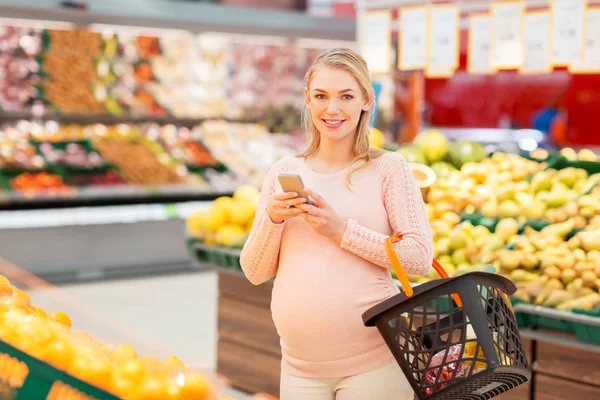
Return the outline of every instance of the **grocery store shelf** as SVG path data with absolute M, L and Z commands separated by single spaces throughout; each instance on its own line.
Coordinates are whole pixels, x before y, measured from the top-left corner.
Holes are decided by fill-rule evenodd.
M 66 22 L 79 25 L 102 24 L 184 30 L 195 32 L 219 32 L 261 35 L 272 35 L 293 38 L 304 38 L 350 40 L 355 40 L 355 23 L 353 19 L 316 17 L 300 11 L 290 11 L 261 8 L 231 7 L 215 4 L 169 1 L 118 1 L 114 0 L 88 1 L 88 10 L 61 9 L 55 0 L 21 0 L 17 1 L 0 1 L 0 15 L 5 18 L 22 18 Z
M 563 311 L 534 305 L 519 303 L 514 306 L 514 311 L 517 312 L 551 318 L 594 326 L 600 327 L 600 318 L 593 317 L 581 314 L 577 314 L 567 311 Z
M 557 345 L 569 347 L 591 352 L 600 353 L 600 346 L 594 344 L 582 342 L 574 338 L 540 331 L 528 328 L 523 328 L 519 330 L 522 338 L 555 344 Z
M 130 115 L 120 116 L 105 114 L 77 114 L 51 113 L 38 115 L 28 112 L 0 112 L 0 123 L 12 122 L 21 120 L 32 121 L 54 121 L 63 124 L 77 124 L 81 125 L 96 124 L 112 125 L 125 124 L 155 123 L 162 125 L 171 124 L 190 128 L 209 120 L 218 120 L 230 122 L 249 123 L 257 123 L 259 120 L 233 120 L 225 118 L 179 118 L 170 115 L 166 116 L 148 116 Z
M 215 192 L 189 186 L 143 187 L 128 185 L 122 187 L 113 187 L 109 188 L 99 187 L 80 188 L 68 194 L 58 196 L 38 194 L 34 197 L 29 197 L 16 192 L 0 191 L 0 210 L 17 210 L 40 209 L 86 206 L 110 206 L 115 205 L 171 203 L 190 201 L 210 201 L 222 196 L 231 196 L 233 192 Z

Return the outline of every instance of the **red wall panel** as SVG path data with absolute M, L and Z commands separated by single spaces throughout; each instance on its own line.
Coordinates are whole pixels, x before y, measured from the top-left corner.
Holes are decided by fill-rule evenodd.
M 449 79 L 425 79 L 425 99 L 429 112 L 430 121 L 433 125 L 452 127 L 497 127 L 501 118 L 506 114 L 518 127 L 525 128 L 530 127 L 532 114 L 547 105 L 556 95 L 561 95 L 561 104 L 568 117 L 567 140 L 574 145 L 600 145 L 600 135 L 597 126 L 600 115 L 600 75 L 572 75 L 563 69 L 544 75 L 521 75 L 514 71 L 502 71 L 493 75 L 484 76 L 470 75 L 465 70 L 467 58 L 466 52 L 467 32 L 461 31 L 461 65 L 455 76 Z

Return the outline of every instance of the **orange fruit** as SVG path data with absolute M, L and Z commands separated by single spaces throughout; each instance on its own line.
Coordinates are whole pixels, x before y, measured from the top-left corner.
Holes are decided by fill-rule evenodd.
M 209 381 L 206 376 L 200 373 L 194 372 L 189 372 L 185 374 L 185 381 L 183 385 L 182 392 L 181 400 L 208 400 L 211 395 L 211 386 Z
M 72 323 L 68 315 L 63 312 L 60 311 L 56 311 L 51 313 L 48 315 L 49 318 L 68 327 L 72 327 Z
M 4 297 L 0 299 L 0 304 L 2 304 L 1 308 L 4 313 L 9 310 L 14 309 L 18 310 L 25 314 L 31 313 L 31 308 L 24 303 L 21 298 L 11 297 Z
M 142 383 L 133 397 L 136 400 L 165 400 L 168 395 L 168 386 L 165 380 L 160 379 L 153 377 L 147 377 Z
M 87 371 L 86 378 L 88 382 L 100 388 L 108 390 L 111 385 L 111 378 L 113 370 L 110 361 L 106 358 L 93 358 L 89 366 L 89 370 Z
M 57 368 L 62 370 L 66 370 L 69 366 L 73 355 L 73 347 L 70 342 L 62 338 L 56 338 L 47 345 L 47 349 L 46 360 L 51 364 Z
M 138 385 L 138 384 L 130 380 L 124 378 L 118 374 L 114 373 L 111 380 L 111 385 L 109 391 L 121 398 L 129 400 L 134 394 Z
M 24 291 L 17 288 L 13 288 L 13 296 L 12 294 L 13 299 L 17 299 L 29 307 L 31 307 L 31 299 L 29 295 Z
M 177 375 L 184 373 L 185 373 L 185 364 L 174 355 L 172 355 L 166 359 L 163 364 L 167 369 L 170 376 Z
M 180 400 L 183 392 L 182 387 L 174 381 L 172 381 L 167 384 L 167 395 L 166 399 L 171 400 Z
M 146 368 L 142 361 L 138 359 L 131 359 L 118 366 L 115 367 L 115 373 L 124 379 L 128 380 L 132 382 L 137 383 L 141 382 L 144 378 L 146 374 Z
M 10 327 L 6 325 L 2 324 L 0 324 L 0 340 L 1 340 L 9 344 L 14 346 L 14 344 L 17 340 L 18 336 L 16 332 Z
M 110 358 L 113 363 L 117 364 L 121 364 L 127 361 L 132 359 L 137 358 L 137 354 L 134 348 L 127 344 L 118 344 L 110 353 Z
M 45 310 L 40 307 L 36 306 L 33 306 L 32 309 L 33 310 L 30 315 L 39 317 L 43 318 L 47 317 Z
M 164 364 L 161 361 L 154 357 L 146 356 L 138 359 L 145 365 L 146 371 L 150 374 L 167 378 L 168 371 Z
M 90 358 L 80 355 L 75 355 L 71 360 L 67 369 L 67 372 L 75 377 L 80 379 L 85 380 L 87 371 L 89 370 L 91 362 Z
M 19 327 L 22 323 L 30 319 L 31 319 L 26 313 L 19 309 L 12 308 L 3 314 L 0 319 L 0 324 L 3 324 L 10 328 L 15 329 Z
M 1 275 L 0 276 L 0 296 L 12 296 L 13 294 L 13 288 L 9 281 L 5 276 Z

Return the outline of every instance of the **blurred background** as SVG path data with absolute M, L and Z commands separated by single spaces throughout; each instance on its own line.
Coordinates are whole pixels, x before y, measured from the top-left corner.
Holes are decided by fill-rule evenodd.
M 421 187 L 436 242 L 436 256 L 453 277 L 490 266 L 516 283 L 519 291 L 512 298 L 534 371 L 532 381 L 505 395 L 504 399 L 600 398 L 600 376 L 597 359 L 600 348 L 600 136 L 596 125 L 600 107 L 600 3 L 594 0 L 452 1 L 394 0 L 18 0 L 0 0 L 0 276 L 0 343 L 0 352 L 21 359 L 19 349 L 43 362 L 28 360 L 30 383 L 8 382 L 0 367 L 1 389 L 28 400 L 46 398 L 54 379 L 32 388 L 33 376 L 62 370 L 104 391 L 98 392 L 76 380 L 67 382 L 72 389 L 103 399 L 111 394 L 138 399 L 249 399 L 256 395 L 278 397 L 280 348 L 269 310 L 271 282 L 257 288 L 246 282 L 239 266 L 239 254 L 253 220 L 259 191 L 266 173 L 275 160 L 300 153 L 308 142 L 300 127 L 305 72 L 318 54 L 331 47 L 347 47 L 362 53 L 369 65 L 377 98 L 373 111 L 370 144 L 405 155 Z M 437 277 L 410 277 L 415 285 Z M 26 321 L 16 310 L 40 318 Z M 94 357 L 109 361 L 94 364 Z

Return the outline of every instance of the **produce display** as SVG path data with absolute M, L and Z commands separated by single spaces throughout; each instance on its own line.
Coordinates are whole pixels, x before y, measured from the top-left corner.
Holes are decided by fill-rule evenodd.
M 245 242 L 252 225 L 256 210 L 260 193 L 256 187 L 248 185 L 243 185 L 238 188 L 232 197 L 221 197 L 215 200 L 211 208 L 207 210 L 195 213 L 188 218 L 187 223 L 187 231 L 190 236 L 201 241 L 207 245 L 215 245 L 234 248 L 241 248 Z
M 49 312 L 32 304 L 31 299 L 27 293 L 13 286 L 6 277 L 0 275 L 0 340 L 51 366 L 102 390 L 124 399 L 147 400 L 155 399 L 190 400 L 212 400 L 220 398 L 220 388 L 211 379 L 201 372 L 190 370 L 174 355 L 162 360 L 153 357 L 139 355 L 133 347 L 127 344 L 112 345 L 93 337 L 87 333 L 74 329 L 68 315 L 59 311 Z M 28 374 L 36 374 L 35 370 L 30 370 Z
M 499 266 L 500 272 L 508 275 L 520 288 L 514 296 L 525 302 L 570 311 L 576 308 L 588 311 L 600 304 L 600 229 L 581 231 L 573 234 L 574 220 L 569 220 L 562 223 L 550 225 L 538 232 L 529 227 L 525 228 L 524 234 L 516 239 L 510 249 L 500 249 L 493 256 L 493 262 Z
M 293 156 L 298 154 L 288 147 L 280 144 L 260 125 L 250 126 L 246 124 L 230 123 L 219 121 L 206 121 L 198 131 L 204 143 L 217 159 L 226 160 L 227 166 L 235 173 L 246 178 L 248 182 L 261 188 L 264 177 L 273 164 L 282 157 Z
M 51 188 L 72 188 L 97 186 L 178 187 L 217 193 L 233 192 L 239 186 L 249 182 L 260 187 L 265 175 L 272 164 L 282 157 L 298 154 L 296 146 L 294 136 L 279 141 L 280 135 L 272 135 L 260 125 L 215 120 L 204 122 L 192 128 L 170 124 L 162 125 L 154 123 L 108 125 L 61 125 L 51 121 L 40 123 L 20 122 L 0 128 L 0 189 L 26 190 L 31 194 Z

